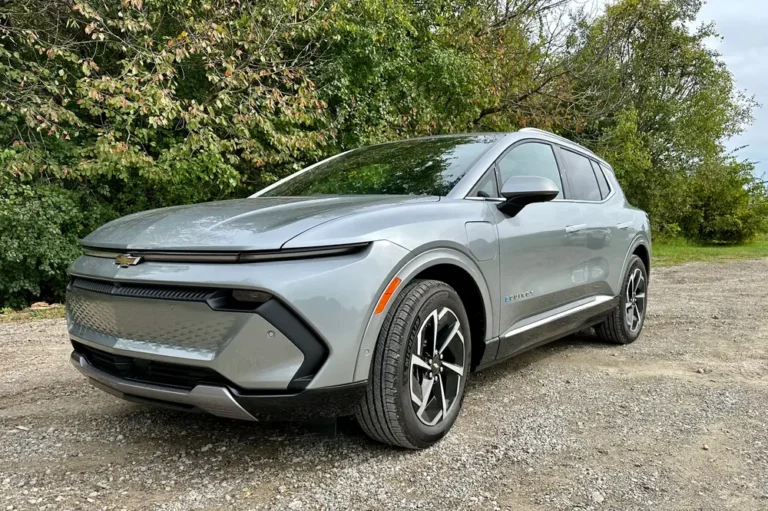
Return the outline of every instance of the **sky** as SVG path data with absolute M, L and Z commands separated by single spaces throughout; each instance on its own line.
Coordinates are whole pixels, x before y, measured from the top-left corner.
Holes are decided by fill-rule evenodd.
M 699 13 L 699 21 L 704 22 L 714 21 L 718 32 L 723 38 L 719 40 L 711 40 L 707 42 L 720 53 L 735 78 L 736 87 L 755 97 L 763 106 L 755 109 L 753 113 L 755 120 L 742 135 L 735 137 L 728 142 L 728 148 L 733 149 L 744 145 L 749 146 L 738 151 L 739 156 L 756 162 L 755 174 L 768 180 L 768 33 L 768 6 L 766 0 L 708 0 Z

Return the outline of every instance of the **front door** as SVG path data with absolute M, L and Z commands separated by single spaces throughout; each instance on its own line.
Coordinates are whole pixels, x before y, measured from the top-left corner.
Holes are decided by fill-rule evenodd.
M 562 192 L 554 201 L 527 205 L 514 217 L 510 217 L 493 207 L 499 237 L 502 295 L 501 300 L 499 357 L 503 358 L 540 341 L 538 325 L 546 322 L 547 317 L 575 304 L 584 296 L 584 263 L 587 257 L 586 248 L 585 224 L 579 204 L 565 199 L 565 191 L 553 145 L 540 141 L 524 141 L 511 147 L 496 163 L 496 171 L 501 184 L 512 176 L 531 175 L 545 177 L 555 182 Z

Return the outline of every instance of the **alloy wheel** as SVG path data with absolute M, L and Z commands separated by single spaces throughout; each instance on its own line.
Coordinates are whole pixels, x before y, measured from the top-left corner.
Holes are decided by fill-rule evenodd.
M 627 285 L 625 308 L 625 316 L 627 325 L 630 331 L 634 333 L 638 331 L 642 324 L 646 305 L 646 289 L 647 289 L 645 276 L 640 268 L 635 268 L 631 275 Z
M 456 314 L 446 306 L 431 312 L 420 326 L 410 360 L 409 368 L 411 401 L 416 415 L 421 422 L 428 426 L 433 426 L 445 419 L 460 399 L 459 393 L 462 387 L 461 379 L 465 377 L 465 361 L 466 351 L 460 322 Z

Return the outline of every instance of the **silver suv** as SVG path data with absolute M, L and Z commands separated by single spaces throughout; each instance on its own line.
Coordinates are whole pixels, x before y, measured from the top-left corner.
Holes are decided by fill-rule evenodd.
M 651 249 L 648 216 L 627 203 L 610 165 L 585 148 L 545 131 L 526 129 L 512 133 L 473 134 L 412 139 L 356 149 L 317 163 L 244 199 L 167 208 L 130 215 L 103 226 L 83 240 L 84 254 L 71 266 L 67 297 L 68 329 L 74 348 L 72 364 L 99 388 L 124 399 L 247 420 L 315 419 L 355 414 L 365 432 L 378 441 L 408 448 L 425 448 L 447 434 L 459 414 L 469 373 L 592 325 L 603 340 L 624 344 L 636 340 L 644 324 Z

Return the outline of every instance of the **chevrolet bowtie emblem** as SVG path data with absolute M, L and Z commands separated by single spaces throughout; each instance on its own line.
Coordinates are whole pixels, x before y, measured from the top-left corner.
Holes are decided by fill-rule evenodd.
M 131 266 L 135 266 L 141 262 L 141 256 L 133 256 L 129 254 L 122 254 L 115 257 L 115 263 L 121 267 L 125 268 Z

